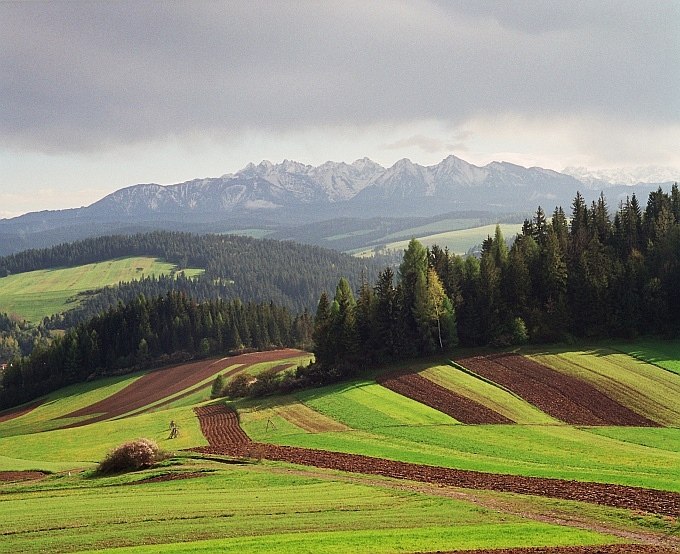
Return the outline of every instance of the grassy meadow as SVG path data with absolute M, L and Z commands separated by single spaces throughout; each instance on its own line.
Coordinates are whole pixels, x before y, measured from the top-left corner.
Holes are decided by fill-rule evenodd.
M 33 322 L 39 322 L 45 317 L 71 309 L 79 303 L 79 295 L 94 291 L 103 287 L 146 277 L 168 275 L 176 271 L 176 265 L 149 257 L 129 257 L 68 268 L 60 268 L 40 270 L 11 275 L 0 279 L 0 312 L 16 314 L 21 318 Z M 188 269 L 183 271 L 187 276 L 196 276 L 204 271 L 200 269 Z
M 477 491 L 265 461 L 239 460 L 197 454 L 184 449 L 207 445 L 192 407 L 209 402 L 210 379 L 125 417 L 62 430 L 65 414 L 92 404 L 134 384 L 140 373 L 67 387 L 48 396 L 30 412 L 0 423 L 0 471 L 41 470 L 50 474 L 36 481 L 0 482 L 0 511 L 5 514 L 0 552 L 283 552 L 335 553 L 366 550 L 383 553 L 531 546 L 612 544 L 634 536 L 667 537 L 680 532 L 678 520 L 589 504 L 487 491 Z M 465 425 L 440 412 L 388 390 L 367 378 L 282 396 L 236 401 L 242 426 L 253 440 L 355 453 L 424 464 L 492 472 L 627 484 L 680 492 L 680 430 L 677 426 L 656 428 L 574 427 L 555 420 L 504 390 L 439 361 L 420 362 L 416 369 L 426 378 L 517 419 L 516 425 Z M 642 376 L 669 387 L 680 383 L 680 376 L 613 350 L 554 350 L 531 354 L 566 371 L 577 363 L 592 372 L 581 376 L 596 384 L 601 373 L 611 368 L 607 390 L 619 390 L 611 383 Z M 96 476 L 94 466 L 115 446 L 138 437 L 154 439 L 170 458 L 150 469 L 109 477 Z M 661 418 L 680 409 L 680 396 L 668 395 L 640 405 Z M 147 483 L 146 479 L 180 473 L 189 478 Z M 173 419 L 181 429 L 178 439 L 168 439 L 168 422 Z M 246 368 L 253 375 L 283 362 L 270 362 Z M 285 363 L 299 364 L 309 357 L 293 357 Z M 222 371 L 239 368 L 226 361 Z

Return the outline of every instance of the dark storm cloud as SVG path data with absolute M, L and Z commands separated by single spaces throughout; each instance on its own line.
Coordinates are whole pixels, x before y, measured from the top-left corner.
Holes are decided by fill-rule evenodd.
M 344 125 L 389 125 L 427 118 L 457 124 L 471 117 L 509 114 L 541 117 L 590 115 L 644 125 L 679 123 L 680 117 L 680 4 L 672 2 L 444 2 L 289 2 L 21 2 L 0 4 L 0 145 L 47 151 L 91 150 L 110 144 L 160 140 L 195 133 L 227 137 L 251 128 L 260 132 Z

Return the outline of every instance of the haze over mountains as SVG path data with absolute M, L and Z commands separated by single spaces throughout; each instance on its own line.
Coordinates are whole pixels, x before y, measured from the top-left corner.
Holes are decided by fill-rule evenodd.
M 589 201 L 604 191 L 610 206 L 616 206 L 620 200 L 635 192 L 644 199 L 650 190 L 672 183 L 640 183 L 632 187 L 610 182 L 584 170 L 573 170 L 571 175 L 537 167 L 527 168 L 505 162 L 493 162 L 480 168 L 452 155 L 435 165 L 423 166 L 403 158 L 387 169 L 365 157 L 351 164 L 330 161 L 316 167 L 286 160 L 279 164 L 263 161 L 256 165 L 251 163 L 238 172 L 216 178 L 198 179 L 173 185 L 141 184 L 123 188 L 86 207 L 67 210 L 35 212 L 11 219 L 0 220 L 0 255 L 26 247 L 41 246 L 103 233 L 136 231 L 159 228 L 206 232 L 219 232 L 240 228 L 263 228 L 274 230 L 337 218 L 389 217 L 394 218 L 430 217 L 449 212 L 481 211 L 491 215 L 532 213 L 539 204 L 550 212 L 557 204 L 567 209 L 578 189 Z

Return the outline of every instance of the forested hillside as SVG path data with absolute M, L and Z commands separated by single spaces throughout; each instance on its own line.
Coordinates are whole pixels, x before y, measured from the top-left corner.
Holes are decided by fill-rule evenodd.
M 130 303 L 113 308 L 67 332 L 63 337 L 57 337 L 50 346 L 36 348 L 29 357 L 14 360 L 0 376 L 0 409 L 21 403 L 66 385 L 83 381 L 95 375 L 102 376 L 185 360 L 189 358 L 250 348 L 261 350 L 269 348 L 288 346 L 309 347 L 312 326 L 311 317 L 305 313 L 295 316 L 287 309 L 268 303 L 259 304 L 217 300 L 198 303 L 183 293 L 173 292 L 149 300 L 142 295 Z
M 600 338 L 613 336 L 631 338 L 644 333 L 676 337 L 680 331 L 680 193 L 676 184 L 669 195 L 660 190 L 650 194 L 644 212 L 635 196 L 626 200 L 611 217 L 603 196 L 588 207 L 579 193 L 573 201 L 570 219 L 559 206 L 549 219 L 540 207 L 532 220 L 528 219 L 509 250 L 498 226 L 495 235 L 484 242 L 481 260 L 471 256 L 465 259 L 435 246 L 429 249 L 412 239 L 400 267 L 396 284 L 391 269 L 383 270 L 373 288 L 365 281 L 356 300 L 347 282 L 341 279 L 332 301 L 322 293 L 315 318 L 315 354 L 320 365 L 341 375 L 345 370 L 367 362 L 389 360 L 446 350 L 459 341 L 464 346 L 489 345 L 505 346 L 530 341 L 570 340 L 574 337 Z
M 154 232 L 143 234 L 108 236 L 59 245 L 51 248 L 30 250 L 0 258 L 0 276 L 48 268 L 74 266 L 129 256 L 153 256 L 178 265 L 179 269 L 190 267 L 206 269 L 200 278 L 150 278 L 107 290 L 105 295 L 88 299 L 81 304 L 77 314 L 72 314 L 58 324 L 68 326 L 94 315 L 120 301 L 128 302 L 141 293 L 151 297 L 176 288 L 198 299 L 217 298 L 238 298 L 244 301 L 273 302 L 299 311 L 314 307 L 320 290 L 332 287 L 342 275 L 348 275 L 353 283 L 358 283 L 360 274 L 375 275 L 380 260 L 360 260 L 326 249 L 286 242 L 227 235 L 197 235 L 175 232 Z

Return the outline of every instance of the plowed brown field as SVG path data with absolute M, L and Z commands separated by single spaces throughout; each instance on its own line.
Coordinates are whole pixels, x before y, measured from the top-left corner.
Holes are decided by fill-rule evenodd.
M 486 473 L 416 464 L 383 459 L 360 455 L 261 443 L 252 443 L 240 427 L 235 413 L 223 405 L 212 405 L 207 413 L 197 410 L 203 432 L 211 446 L 192 449 L 197 452 L 238 456 L 245 456 L 254 451 L 262 458 L 343 471 L 377 475 L 464 488 L 482 489 L 542 496 L 587 502 L 615 507 L 632 509 L 676 517 L 680 516 L 680 494 L 671 492 L 619 485 Z
M 627 408 L 601 392 L 586 382 L 556 371 L 517 354 L 502 354 L 498 355 L 471 357 L 455 360 L 462 366 L 488 379 L 505 387 L 550 415 L 567 423 L 578 425 L 657 426 L 659 424 Z
M 509 424 L 514 422 L 506 417 L 479 403 L 474 400 L 458 394 L 435 383 L 417 374 L 387 374 L 378 378 L 377 382 L 388 389 L 440 411 L 465 424 Z
M 45 401 L 41 400 L 24 406 L 10 409 L 1 413 L 0 414 L 0 423 L 19 417 L 28 413 L 36 408 L 41 405 Z
M 678 549 L 656 545 L 614 544 L 616 545 L 583 546 L 565 547 L 545 547 L 523 548 L 497 549 L 484 549 L 460 551 L 440 552 L 437 554 L 451 554 L 464 552 L 467 554 L 678 554 Z
M 67 426 L 73 427 L 113 418 L 138 409 L 196 386 L 200 382 L 218 373 L 223 367 L 238 364 L 246 365 L 281 360 L 305 353 L 294 349 L 283 349 L 270 351 L 250 353 L 227 358 L 202 360 L 156 370 L 145 375 L 120 391 L 97 403 L 63 416 L 65 418 L 87 416 L 91 414 L 92 418 Z M 231 371 L 241 371 L 240 367 Z
M 0 471 L 0 482 L 11 482 L 31 480 L 41 479 L 47 475 L 46 473 L 38 471 Z

